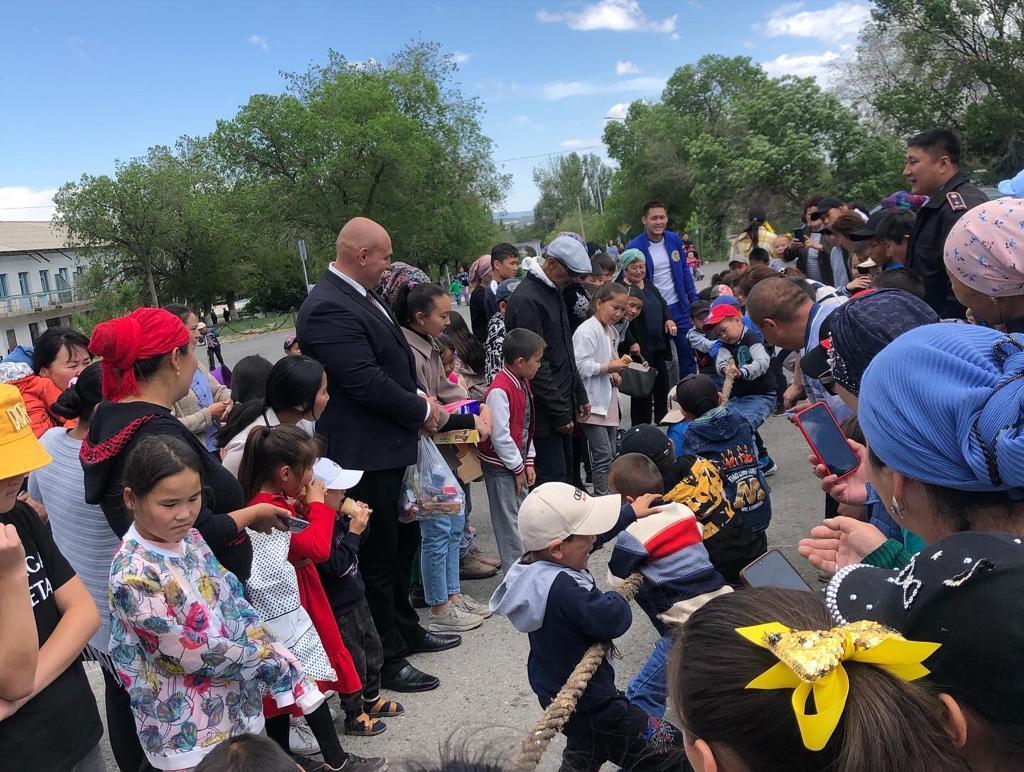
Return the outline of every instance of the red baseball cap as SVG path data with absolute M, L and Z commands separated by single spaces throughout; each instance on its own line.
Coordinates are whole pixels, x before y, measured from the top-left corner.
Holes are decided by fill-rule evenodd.
M 704 324 L 712 327 L 727 318 L 734 318 L 741 319 L 742 315 L 739 309 L 732 305 L 723 303 L 712 308 Z

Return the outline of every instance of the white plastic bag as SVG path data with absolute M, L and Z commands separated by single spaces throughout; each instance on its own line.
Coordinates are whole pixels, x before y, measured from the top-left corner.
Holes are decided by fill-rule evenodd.
M 437 517 L 449 517 L 460 514 L 464 508 L 464 494 L 454 474 L 434 443 L 429 437 L 424 436 L 419 439 L 417 464 L 408 467 L 403 480 L 399 518 L 401 522 L 411 522 L 418 519 Z

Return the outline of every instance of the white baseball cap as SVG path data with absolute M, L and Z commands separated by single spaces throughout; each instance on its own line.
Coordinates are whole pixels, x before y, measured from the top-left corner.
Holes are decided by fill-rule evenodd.
M 313 468 L 313 476 L 322 482 L 328 490 L 346 490 L 355 486 L 361 479 L 364 471 L 344 469 L 332 460 L 328 458 L 318 458 L 315 462 Z
M 621 505 L 620 495 L 593 496 L 568 484 L 556 482 L 541 484 L 530 492 L 520 507 L 518 515 L 518 527 L 525 551 L 531 551 L 544 549 L 570 535 L 600 535 L 612 529 L 618 521 Z

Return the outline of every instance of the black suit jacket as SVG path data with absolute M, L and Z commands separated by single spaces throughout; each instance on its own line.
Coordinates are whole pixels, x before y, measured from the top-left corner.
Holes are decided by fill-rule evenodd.
M 326 368 L 330 398 L 323 414 L 317 421 L 317 431 L 326 441 L 326 455 L 344 467 L 366 471 L 401 468 L 416 463 L 418 434 L 426 415 L 426 403 L 417 393 L 413 355 L 400 328 L 383 300 L 377 298 L 389 314 L 387 319 L 371 300 L 328 269 L 322 275 L 299 310 L 297 332 L 303 352 L 320 361 Z

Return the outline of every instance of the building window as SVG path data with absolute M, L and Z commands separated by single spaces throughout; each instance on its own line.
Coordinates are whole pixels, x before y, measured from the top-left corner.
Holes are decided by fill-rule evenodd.
M 18 274 L 20 289 L 20 294 L 27 295 L 31 293 L 29 274 L 28 272 L 19 272 Z
M 38 322 L 30 322 L 29 327 L 30 337 L 32 345 L 34 345 L 40 333 L 39 326 Z
M 9 297 L 9 292 L 7 274 L 0 274 L 0 297 Z
M 69 283 L 69 273 L 67 267 L 62 267 L 58 269 L 58 273 L 60 277 L 63 281 L 63 286 L 66 287 L 70 286 Z
M 39 275 L 41 291 L 46 292 L 50 291 L 50 281 L 49 270 L 40 270 Z
M 16 331 L 13 329 L 6 329 L 7 349 L 9 354 L 13 350 L 18 346 L 17 340 Z

